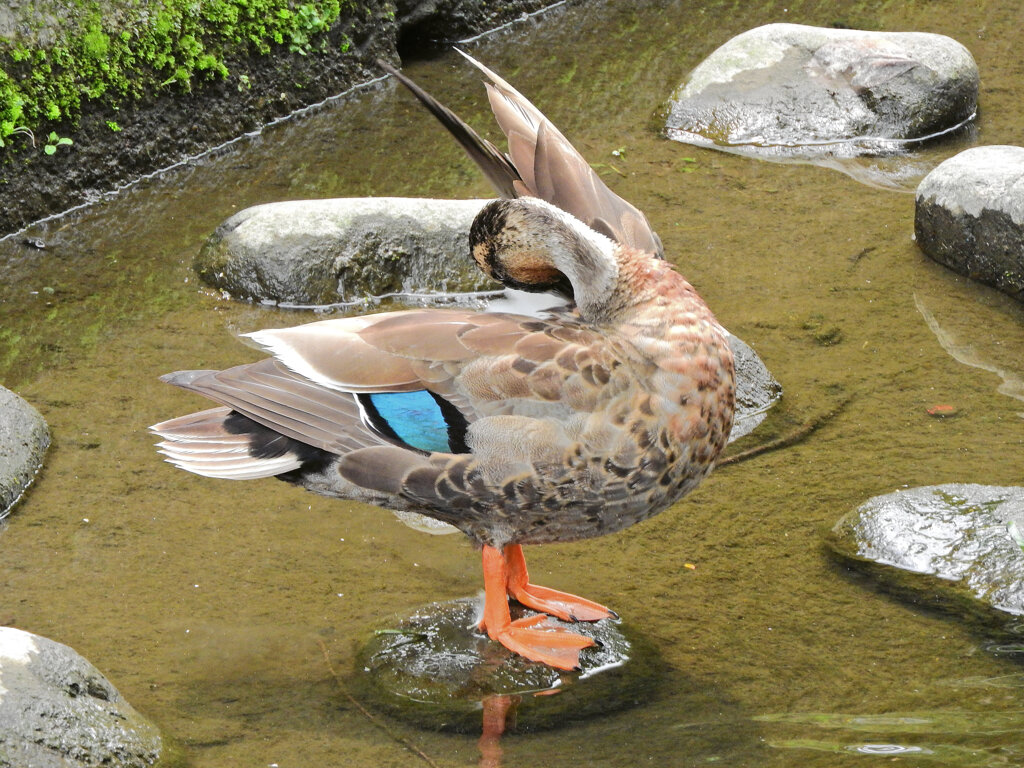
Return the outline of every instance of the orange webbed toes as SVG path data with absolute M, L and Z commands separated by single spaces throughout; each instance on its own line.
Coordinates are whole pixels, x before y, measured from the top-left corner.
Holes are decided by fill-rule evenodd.
M 615 612 L 600 604 L 572 594 L 533 584 L 528 584 L 509 590 L 512 597 L 525 606 L 548 614 L 566 621 L 597 621 L 609 618 L 618 618 Z
M 548 617 L 540 616 L 514 622 L 499 633 L 498 641 L 508 649 L 530 660 L 568 671 L 580 669 L 579 652 L 584 648 L 591 647 L 596 644 L 592 639 L 551 625 L 549 629 L 534 628 L 541 625 Z

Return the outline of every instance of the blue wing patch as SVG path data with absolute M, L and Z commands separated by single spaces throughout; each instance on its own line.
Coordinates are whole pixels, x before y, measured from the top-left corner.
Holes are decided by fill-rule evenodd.
M 357 396 L 362 404 L 372 427 L 385 436 L 424 452 L 467 452 L 464 443 L 467 422 L 461 413 L 448 402 L 428 391 L 361 394 Z

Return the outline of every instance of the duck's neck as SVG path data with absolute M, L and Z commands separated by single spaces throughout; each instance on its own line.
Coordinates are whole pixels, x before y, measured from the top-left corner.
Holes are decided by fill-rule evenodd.
M 609 313 L 608 300 L 620 292 L 620 248 L 611 240 L 570 217 L 565 216 L 571 235 L 562 238 L 562 247 L 551 249 L 553 265 L 572 284 L 573 298 L 582 316 L 590 322 L 601 322 L 607 319 Z
M 610 325 L 634 324 L 645 325 L 656 317 L 657 323 L 670 322 L 678 315 L 704 319 L 712 317 L 710 310 L 691 284 L 677 272 L 670 263 L 643 251 L 613 243 L 597 233 L 592 234 L 608 243 L 583 241 L 591 252 L 587 256 L 570 258 L 565 266 L 555 263 L 566 275 L 573 287 L 575 300 L 581 316 L 590 322 Z

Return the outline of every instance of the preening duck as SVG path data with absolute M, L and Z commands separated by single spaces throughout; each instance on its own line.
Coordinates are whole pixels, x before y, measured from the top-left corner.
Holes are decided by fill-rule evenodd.
M 248 334 L 271 355 L 262 361 L 221 371 L 181 371 L 162 378 L 219 403 L 219 407 L 156 424 L 161 450 L 175 466 L 207 477 L 237 479 L 275 477 L 322 494 L 425 515 L 458 528 L 482 549 L 486 600 L 480 629 L 515 653 L 563 669 L 574 669 L 590 640 L 546 618 L 592 622 L 615 615 L 600 603 L 530 583 L 521 546 L 572 541 L 615 532 L 660 512 L 696 486 L 710 472 L 730 433 L 734 404 L 733 360 L 725 331 L 692 286 L 661 256 L 661 244 L 642 213 L 610 191 L 575 149 L 529 101 L 489 69 L 470 59 L 484 74 L 493 111 L 510 144 L 506 156 L 404 76 L 383 63 L 441 121 L 480 166 L 503 198 L 486 204 L 470 229 L 470 254 L 482 270 L 509 287 L 556 294 L 559 305 L 538 317 L 451 309 L 410 310 L 330 320 Z M 512 622 L 509 597 L 540 613 Z

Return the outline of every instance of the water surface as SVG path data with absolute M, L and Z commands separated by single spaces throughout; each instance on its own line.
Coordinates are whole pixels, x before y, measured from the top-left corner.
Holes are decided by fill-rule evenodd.
M 670 142 L 658 136 L 657 110 L 690 69 L 726 39 L 758 24 L 781 21 L 948 33 L 971 49 L 983 74 L 977 142 L 1020 143 L 1018 120 L 1024 66 L 1018 53 L 1019 7 L 1009 0 L 972 3 L 863 1 L 837 3 L 639 2 L 560 8 L 469 48 L 538 103 L 620 194 L 644 209 L 674 259 L 729 329 L 754 346 L 786 390 L 779 417 L 793 425 L 848 404 L 802 443 L 718 470 L 693 496 L 651 520 L 607 539 L 532 549 L 535 580 L 613 605 L 663 655 L 665 684 L 642 706 L 560 730 L 509 737 L 504 742 L 504 766 L 883 765 L 998 766 L 1024 763 L 1024 687 L 1018 649 L 998 628 L 980 627 L 886 594 L 828 558 L 821 533 L 865 498 L 901 487 L 948 482 L 1021 484 L 1024 409 L 1008 383 L 1024 377 L 1024 309 L 928 260 L 913 243 L 913 195 L 872 189 L 830 169 L 765 163 Z M 159 383 L 159 374 L 182 368 L 226 367 L 257 358 L 234 334 L 311 320 L 316 315 L 242 304 L 201 289 L 189 267 L 204 238 L 226 217 L 247 205 L 283 199 L 368 195 L 477 197 L 488 189 L 454 143 L 391 84 L 355 96 L 122 193 L 117 198 L 25 233 L 46 243 L 42 251 L 15 237 L 0 242 L 0 380 L 41 409 L 55 436 L 44 473 L 0 533 L 0 620 L 72 645 L 104 671 L 132 703 L 179 741 L 193 766 L 405 766 L 425 762 L 409 745 L 441 767 L 477 764 L 476 738 L 432 733 L 394 722 L 382 731 L 346 695 L 346 681 L 358 648 L 375 626 L 429 602 L 474 594 L 481 585 L 478 556 L 461 537 L 424 537 L 375 508 L 322 499 L 273 481 L 237 484 L 194 477 L 160 462 L 145 426 L 204 406 L 199 399 Z M 408 67 L 410 74 L 478 128 L 496 136 L 478 77 L 455 54 Z M 944 142 L 915 158 L 929 167 L 965 145 Z M 958 407 L 955 419 L 933 419 L 925 410 L 941 402 Z

